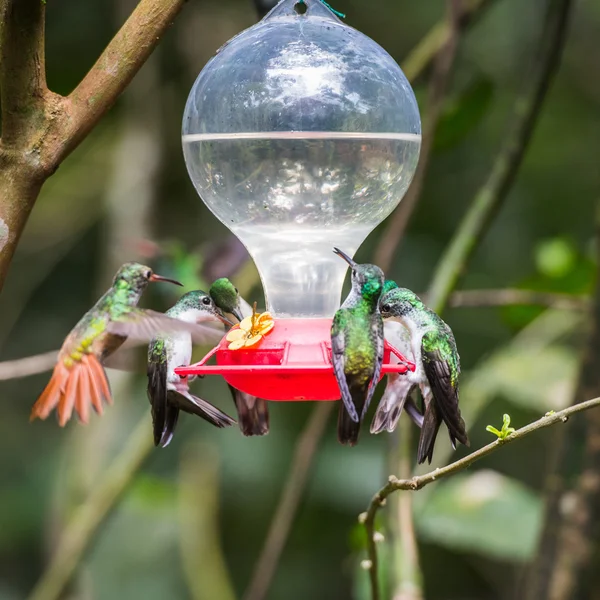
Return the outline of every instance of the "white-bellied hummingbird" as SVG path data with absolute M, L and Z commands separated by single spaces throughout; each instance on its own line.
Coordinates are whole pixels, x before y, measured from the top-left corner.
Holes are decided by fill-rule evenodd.
M 192 333 L 186 330 L 160 335 L 153 339 L 148 348 L 148 382 L 147 393 L 152 409 L 154 441 L 156 446 L 166 447 L 172 439 L 180 411 L 197 415 L 213 425 L 220 428 L 236 424 L 233 419 L 206 401 L 191 394 L 188 386 L 192 378 L 178 376 L 173 369 L 177 367 L 190 365 L 192 355 Z M 173 307 L 166 311 L 167 316 L 189 323 L 195 324 L 210 321 L 232 324 L 215 305 L 210 295 L 200 289 L 184 294 Z
M 386 431 L 392 433 L 396 428 L 403 409 L 420 429 L 423 423 L 423 416 L 413 399 L 412 394 L 416 386 L 408 372 L 403 374 L 390 372 L 387 376 L 386 388 L 374 415 L 370 430 L 373 435 Z M 384 324 L 384 339 L 409 360 L 414 362 L 409 331 L 397 321 L 387 320 Z M 385 281 L 383 295 L 390 289 L 390 285 L 397 286 L 394 282 Z M 391 363 L 397 363 L 398 359 L 392 356 Z
M 339 407 L 338 420 L 338 438 L 340 443 L 352 446 L 357 443 L 362 419 L 366 413 L 380 376 L 384 351 L 384 341 L 383 322 L 378 305 L 384 283 L 384 274 L 379 267 L 369 264 L 358 264 L 342 251 L 334 247 L 334 252 L 346 261 L 351 266 L 351 290 L 341 307 L 334 316 L 331 331 L 332 363 L 341 394 L 342 402 Z
M 408 289 L 390 286 L 380 299 L 381 313 L 384 319 L 394 319 L 406 327 L 410 334 L 413 359 L 416 366 L 415 372 L 406 374 L 407 378 L 420 387 L 425 405 L 425 413 L 419 441 L 417 461 L 421 464 L 427 460 L 431 463 L 436 437 L 443 420 L 448 429 L 452 445 L 455 449 L 457 440 L 468 447 L 469 443 L 464 421 L 461 416 L 459 406 L 459 389 L 460 361 L 454 336 L 449 326 L 433 311 L 426 306 L 417 295 Z

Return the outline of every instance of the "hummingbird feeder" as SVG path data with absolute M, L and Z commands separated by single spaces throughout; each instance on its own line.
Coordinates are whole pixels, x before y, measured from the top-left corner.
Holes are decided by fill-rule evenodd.
M 267 400 L 333 400 L 341 397 L 332 369 L 330 334 L 332 318 L 339 305 L 347 264 L 332 252 L 335 245 L 352 256 L 370 232 L 394 210 L 406 192 L 417 166 L 421 140 L 419 110 L 410 84 L 393 58 L 370 38 L 343 23 L 321 0 L 282 0 L 261 22 L 229 40 L 206 65 L 194 84 L 187 101 L 183 121 L 182 142 L 187 169 L 199 195 L 216 217 L 243 242 L 260 272 L 268 309 L 274 318 L 274 328 L 254 346 L 231 350 L 225 337 L 199 364 L 176 369 L 181 376 L 217 374 L 240 390 Z M 406 372 L 411 366 L 387 342 L 382 372 Z M 392 353 L 400 360 L 389 363 Z M 215 355 L 216 365 L 206 364 Z

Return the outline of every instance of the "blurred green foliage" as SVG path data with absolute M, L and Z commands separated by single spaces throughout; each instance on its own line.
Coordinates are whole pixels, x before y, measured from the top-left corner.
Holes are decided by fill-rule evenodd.
M 206 286 L 201 274 L 205 256 L 229 234 L 201 203 L 186 175 L 180 144 L 180 120 L 187 93 L 201 67 L 223 42 L 255 21 L 252 4 L 242 0 L 205 0 L 190 3 L 121 101 L 45 186 L 24 236 L 0 302 L 0 341 L 3 360 L 54 349 L 108 283 L 117 258 L 146 260 L 191 287 Z M 192 598 L 182 561 L 182 534 L 191 526 L 179 503 L 181 460 L 190 441 L 206 441 L 218 456 L 220 545 L 238 596 L 249 580 L 290 463 L 294 442 L 312 407 L 301 403 L 271 403 L 271 433 L 264 439 L 244 439 L 237 430 L 217 431 L 184 415 L 173 443 L 165 450 L 154 450 L 141 473 L 102 528 L 72 588 L 73 598 L 162 600 Z M 600 187 L 600 79 L 591 75 L 599 71 L 600 11 L 596 2 L 578 3 L 563 64 L 522 169 L 506 205 L 477 254 L 463 283 L 465 288 L 520 288 L 581 294 L 592 290 L 594 265 L 590 257 L 594 208 Z M 110 372 L 116 403 L 86 428 L 73 423 L 63 432 L 51 421 L 28 425 L 28 413 L 48 374 L 0 383 L 0 600 L 23 599 L 36 582 L 68 517 L 91 489 L 143 414 L 151 425 L 143 376 Z M 491 163 L 506 128 L 514 96 L 523 80 L 540 26 L 540 2 L 498 0 L 467 35 L 461 47 L 453 88 L 442 118 L 424 194 L 389 276 L 410 288 L 423 291 L 439 257 Z M 551 429 L 506 448 L 465 474 L 418 493 L 415 512 L 428 600 L 510 599 L 521 563 L 531 556 L 540 524 L 542 464 L 554 437 Z M 584 317 L 529 307 L 452 309 L 445 316 L 455 332 L 463 364 L 462 405 L 474 448 L 490 441 L 484 425 L 507 411 L 521 424 L 566 404 L 573 388 Z M 366 573 L 357 567 L 365 555 L 356 519 L 387 475 L 387 436 L 370 436 L 365 426 L 358 448 L 340 448 L 331 422 L 269 598 L 287 600 L 368 598 Z M 57 92 L 68 93 L 89 68 L 124 17 L 123 6 L 100 1 L 55 0 L 48 5 L 48 83 Z M 347 22 L 379 41 L 399 62 L 444 13 L 443 1 L 411 2 L 404 0 L 336 0 L 335 7 L 347 13 Z M 139 226 L 149 240 L 176 240 L 146 254 L 115 232 L 114 214 L 133 228 L 142 201 L 149 203 L 148 219 Z M 120 152 L 130 124 L 156 132 L 158 165 L 137 154 Z M 209 378 L 194 385 L 199 393 L 229 411 L 233 410 L 225 384 Z M 162 311 L 173 301 L 172 290 L 153 289 L 142 303 Z M 382 228 L 371 235 L 359 252 L 358 260 L 371 258 Z M 450 453 L 448 440 L 440 439 L 435 458 L 444 462 L 465 452 Z M 380 544 L 383 576 L 390 570 L 389 545 Z M 126 185 L 114 175 L 123 161 L 131 167 Z M 108 198 L 117 187 L 125 199 L 116 207 Z M 427 82 L 425 77 L 415 84 L 417 96 L 424 99 Z M 260 300 L 260 288 L 255 285 L 247 299 Z

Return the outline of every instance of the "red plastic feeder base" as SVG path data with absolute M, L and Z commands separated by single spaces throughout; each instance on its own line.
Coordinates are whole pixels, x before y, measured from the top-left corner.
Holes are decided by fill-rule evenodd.
M 221 375 L 229 384 L 242 391 L 266 400 L 281 401 L 305 401 L 336 400 L 340 398 L 339 388 L 333 372 L 330 336 L 332 319 L 276 319 L 273 330 L 260 341 L 258 345 L 247 349 L 228 350 L 229 343 L 225 338 L 198 363 L 187 367 L 180 367 L 175 370 L 180 376 L 199 375 Z M 414 371 L 415 365 L 407 360 L 394 348 L 386 342 L 382 375 L 391 372 L 404 373 L 409 369 Z M 401 360 L 396 364 L 390 364 L 391 352 Z M 205 364 L 215 354 L 217 365 Z

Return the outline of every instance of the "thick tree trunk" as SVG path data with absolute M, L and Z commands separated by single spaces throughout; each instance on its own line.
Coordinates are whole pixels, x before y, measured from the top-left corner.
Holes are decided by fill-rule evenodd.
M 0 293 L 3 286 L 13 256 L 26 222 L 42 187 L 45 178 L 28 165 L 16 160 L 12 160 L 8 157 L 0 155 Z

